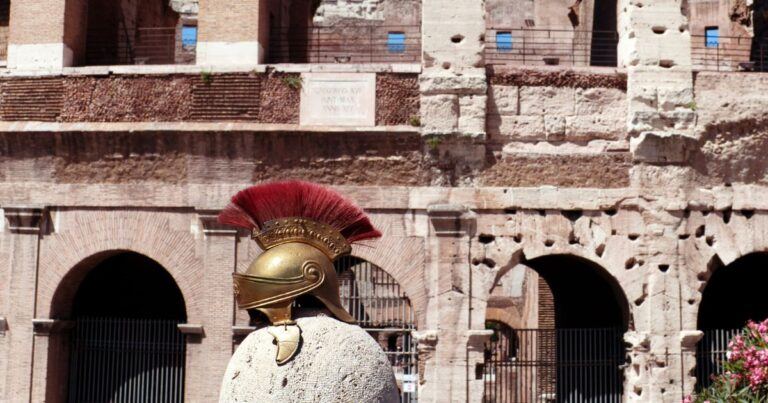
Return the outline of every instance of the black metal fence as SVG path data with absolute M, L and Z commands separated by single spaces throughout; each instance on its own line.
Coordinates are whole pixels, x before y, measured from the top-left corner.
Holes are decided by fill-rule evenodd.
M 161 320 L 107 318 L 77 319 L 72 333 L 68 399 L 69 403 L 94 402 L 131 403 L 180 403 L 184 401 L 185 339 L 177 328 L 178 321 Z
M 132 31 L 122 28 L 122 23 L 120 29 L 100 32 L 89 30 L 85 53 L 86 57 L 85 64 L 90 65 L 172 64 L 176 62 L 177 40 L 177 27 L 140 27 Z
M 364 260 L 355 257 L 347 256 L 339 259 L 335 264 L 339 279 L 341 301 L 343 306 L 372 337 L 378 341 L 389 358 L 395 372 L 395 376 L 401 395 L 401 403 L 417 402 L 418 366 L 418 357 L 415 340 L 412 333 L 415 329 L 415 316 L 409 300 L 394 278 L 380 268 Z
M 726 353 L 728 349 L 728 344 L 731 339 L 742 332 L 741 328 L 736 329 L 709 329 L 703 330 L 704 335 L 697 345 L 696 356 L 696 364 L 695 375 L 697 380 L 696 385 L 696 390 L 700 391 L 711 385 L 713 375 L 724 373 L 722 364 L 726 359 Z
M 421 61 L 421 29 L 419 25 L 337 25 L 324 27 L 307 27 L 302 30 L 282 28 L 271 29 L 267 59 L 267 63 L 416 63 Z
M 485 54 L 486 64 L 533 65 L 601 66 L 617 66 L 617 59 L 618 33 L 610 31 L 590 31 L 539 29 L 523 29 L 489 28 L 486 32 L 486 41 Z
M 622 340 L 624 331 L 616 328 L 560 329 L 507 329 L 505 334 L 495 331 L 491 341 L 486 346 L 483 378 L 485 382 L 484 403 L 566 402 L 617 403 L 622 401 L 623 374 L 622 367 L 626 359 Z
M 692 69 L 699 71 L 768 71 L 768 40 L 749 37 L 720 36 L 715 39 L 708 38 L 704 35 L 691 35 L 691 49 Z

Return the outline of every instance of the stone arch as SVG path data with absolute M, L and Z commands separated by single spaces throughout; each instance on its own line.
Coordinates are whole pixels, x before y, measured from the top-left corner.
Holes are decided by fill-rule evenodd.
M 169 217 L 158 213 L 132 211 L 120 212 L 71 212 L 75 216 L 70 223 L 74 225 L 48 237 L 41 245 L 39 277 L 39 289 L 37 303 L 39 317 L 55 317 L 68 314 L 66 296 L 73 296 L 78 284 L 88 270 L 103 259 L 123 251 L 134 252 L 152 259 L 167 270 L 179 288 L 186 304 L 187 320 L 193 322 L 203 317 L 197 296 L 202 294 L 202 279 L 203 266 L 201 257 L 196 255 L 194 238 L 190 232 L 171 228 Z
M 422 328 L 425 324 L 425 315 L 427 302 L 426 281 L 424 273 L 425 262 L 423 240 L 416 238 L 384 237 L 366 245 L 354 244 L 352 255 L 365 260 L 379 267 L 395 279 L 409 298 L 416 317 L 417 328 Z

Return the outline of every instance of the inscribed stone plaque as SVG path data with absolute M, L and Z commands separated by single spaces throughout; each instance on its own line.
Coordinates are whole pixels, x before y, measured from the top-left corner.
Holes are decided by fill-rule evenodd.
M 300 109 L 300 125 L 346 126 L 375 126 L 375 89 L 376 77 L 375 73 L 303 73 Z

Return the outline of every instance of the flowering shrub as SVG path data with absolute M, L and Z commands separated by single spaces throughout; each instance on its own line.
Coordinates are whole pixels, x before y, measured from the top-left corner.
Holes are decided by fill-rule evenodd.
M 726 355 L 726 360 L 723 364 L 724 372 L 713 377 L 713 382 L 711 386 L 696 396 L 689 396 L 683 399 L 683 403 L 748 402 L 768 402 L 768 318 L 760 323 L 750 321 L 740 335 L 735 336 L 729 343 Z

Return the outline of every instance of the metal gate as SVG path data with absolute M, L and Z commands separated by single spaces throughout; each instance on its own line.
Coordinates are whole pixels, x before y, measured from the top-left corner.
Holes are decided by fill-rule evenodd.
M 726 353 L 728 349 L 728 344 L 731 339 L 743 331 L 740 327 L 735 329 L 709 329 L 703 330 L 703 336 L 697 345 L 695 374 L 697 381 L 696 390 L 700 391 L 711 385 L 712 381 L 711 376 L 715 374 L 719 374 L 723 372 L 723 368 L 722 364 L 726 359 Z
M 130 403 L 170 403 L 183 402 L 185 357 L 185 339 L 177 328 L 178 321 L 116 318 L 86 318 L 77 320 L 72 334 L 68 402 L 73 403 L 95 402 Z
M 623 331 L 615 328 L 563 329 L 513 329 L 503 326 L 496 326 L 490 342 L 486 345 L 483 378 L 485 382 L 484 402 L 495 403 L 561 402 L 568 403 L 618 403 L 622 401 L 623 378 L 621 368 L 625 361 L 625 354 L 622 341 Z
M 395 372 L 395 376 L 401 395 L 401 402 L 417 402 L 418 368 L 416 344 L 412 334 L 415 329 L 415 316 L 409 300 L 396 281 L 382 269 L 362 259 L 348 256 L 340 258 L 336 263 L 342 304 L 357 321 L 360 326 L 379 342 L 389 358 Z

